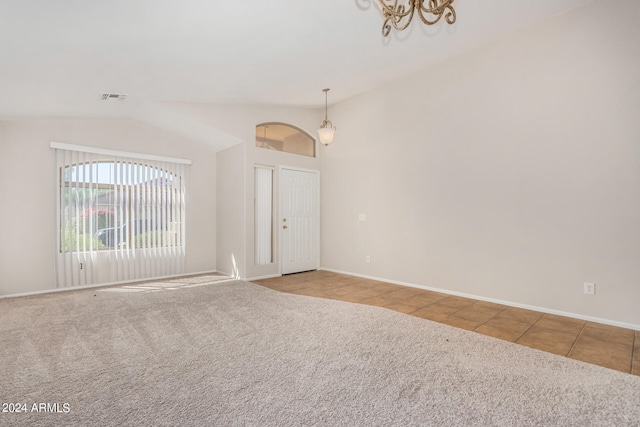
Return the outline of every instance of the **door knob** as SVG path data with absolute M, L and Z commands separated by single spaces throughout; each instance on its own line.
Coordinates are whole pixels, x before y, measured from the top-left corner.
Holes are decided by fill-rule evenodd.
M 285 226 L 284 224 L 283 229 L 287 229 L 288 228 L 286 224 Z

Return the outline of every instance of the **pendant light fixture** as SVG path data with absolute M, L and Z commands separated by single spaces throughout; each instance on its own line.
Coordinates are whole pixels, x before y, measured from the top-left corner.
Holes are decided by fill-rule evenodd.
M 327 93 L 331 89 L 327 88 L 322 90 L 325 94 L 325 117 L 320 128 L 317 132 L 321 143 L 326 146 L 330 145 L 333 142 L 336 129 L 333 125 L 331 121 L 327 117 L 327 109 L 328 111 L 327 102 Z

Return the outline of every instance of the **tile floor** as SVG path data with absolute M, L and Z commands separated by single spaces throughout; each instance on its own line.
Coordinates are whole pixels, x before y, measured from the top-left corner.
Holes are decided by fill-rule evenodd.
M 611 326 L 487 302 L 402 286 L 324 271 L 314 271 L 255 281 L 254 283 L 279 291 L 316 297 L 340 300 L 383 307 L 414 316 L 442 323 L 597 365 L 640 376 L 640 331 Z

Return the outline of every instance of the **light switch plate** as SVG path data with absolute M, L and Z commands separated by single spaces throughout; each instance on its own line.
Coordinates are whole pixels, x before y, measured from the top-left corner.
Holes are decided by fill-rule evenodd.
M 584 285 L 584 294 L 589 295 L 595 295 L 595 283 L 585 282 Z

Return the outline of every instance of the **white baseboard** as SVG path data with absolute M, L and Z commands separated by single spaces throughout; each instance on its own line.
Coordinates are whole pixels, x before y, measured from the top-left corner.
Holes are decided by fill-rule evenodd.
M 469 294 L 405 282 L 384 278 L 359 274 L 356 273 L 321 267 L 320 270 L 369 279 L 404 286 L 422 289 L 450 295 L 463 297 L 478 300 L 500 304 L 508 306 L 557 315 L 614 326 L 640 331 L 640 325 L 633 324 L 595 317 L 546 308 L 491 298 Z
M 242 280 L 249 281 L 259 280 L 266 279 L 277 277 L 281 277 L 283 275 L 279 274 L 270 274 L 272 275 L 268 275 L 253 277 Z
M 223 274 L 215 270 L 211 271 L 207 271 L 187 273 L 156 277 L 122 281 L 87 285 L 56 288 L 42 290 L 15 294 L 0 295 L 0 299 L 21 297 L 39 295 L 52 293 L 97 288 L 108 287 L 150 281 L 162 280 L 179 277 L 183 277 L 206 274 L 212 274 L 216 273 Z
M 233 275 L 235 274 L 225 272 L 223 271 L 217 270 L 216 272 L 220 274 L 225 275 L 231 277 L 232 277 L 237 280 L 239 280 L 246 281 L 247 279 L 237 276 Z

